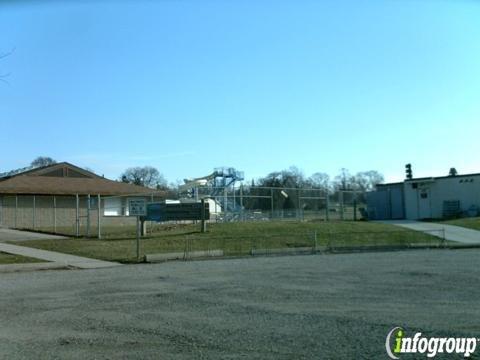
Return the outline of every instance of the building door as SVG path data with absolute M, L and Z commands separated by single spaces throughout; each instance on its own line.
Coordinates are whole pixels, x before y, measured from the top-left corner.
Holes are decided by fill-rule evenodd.
M 423 188 L 418 190 L 418 203 L 419 219 L 428 219 L 432 218 L 431 204 L 430 189 L 426 188 Z

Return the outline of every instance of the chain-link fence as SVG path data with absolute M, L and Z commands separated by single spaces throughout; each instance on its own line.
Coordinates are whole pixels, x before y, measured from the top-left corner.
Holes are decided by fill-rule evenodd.
M 143 198 L 151 202 L 164 200 L 155 193 L 147 196 L 143 194 L 139 195 L 104 197 L 97 195 L 54 195 L 10 195 L 0 196 L 0 226 L 18 229 L 81 237 L 96 237 L 100 238 L 111 233 L 121 233 L 129 230 L 135 226 L 136 219 L 128 215 L 128 202 L 132 199 Z
M 76 196 L 59 196 L 37 195 L 10 195 L 0 197 L 0 224 L 5 227 L 71 235 L 91 235 L 95 227 L 98 227 L 98 210 L 93 203 L 98 197 Z
M 210 211 L 214 220 L 218 222 L 241 221 L 295 220 L 358 220 L 364 217 L 366 205 L 365 196 L 363 192 L 347 190 L 338 190 L 332 193 L 324 189 L 306 188 L 268 187 L 248 186 L 243 185 L 237 188 L 211 187 L 200 187 L 193 190 L 195 199 L 204 198 L 211 199 Z
M 255 256 L 276 255 L 309 254 L 320 252 L 336 252 L 374 250 L 385 250 L 427 248 L 442 248 L 446 245 L 444 229 L 416 231 L 408 230 L 386 231 L 338 232 L 308 231 L 297 233 L 293 236 L 282 234 L 246 235 L 241 238 L 225 236 L 219 237 L 203 237 L 193 234 L 187 235 L 175 246 L 167 247 L 155 250 L 145 241 L 145 247 L 141 252 L 146 255 L 156 252 L 165 254 L 174 251 L 172 259 L 192 259 L 198 257 L 223 256 Z M 168 260 L 169 256 L 161 256 L 161 260 Z
M 150 195 L 138 194 L 115 196 L 83 195 L 8 195 L 0 196 L 0 225 L 5 227 L 81 237 L 107 237 L 134 232 L 136 219 L 128 214 L 129 200 L 141 198 L 149 202 L 169 201 L 165 199 L 163 193 L 154 192 Z M 352 191 L 339 191 L 328 193 L 321 189 L 287 188 L 241 186 L 233 189 L 223 188 L 198 188 L 191 200 L 205 198 L 209 203 L 211 222 L 238 222 L 284 220 L 307 221 L 362 220 L 365 194 Z M 147 230 L 155 224 L 147 221 L 145 225 Z M 179 221 L 179 223 L 187 223 L 192 221 Z

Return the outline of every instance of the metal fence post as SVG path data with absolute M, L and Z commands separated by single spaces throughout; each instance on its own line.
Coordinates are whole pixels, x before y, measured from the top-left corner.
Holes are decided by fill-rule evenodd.
M 98 239 L 101 239 L 101 197 L 99 193 L 97 196 L 97 235 Z
M 232 211 L 235 212 L 236 208 L 236 191 L 234 185 L 233 186 L 232 190 L 233 192 L 233 206 Z
M 356 197 L 353 201 L 353 212 L 354 212 L 353 216 L 353 220 L 356 221 L 357 221 L 357 200 Z
M 273 219 L 274 215 L 274 205 L 273 192 L 273 188 L 271 188 L 271 193 L 270 197 L 271 201 L 271 219 Z
M 297 204 L 298 208 L 297 213 L 297 218 L 300 219 L 301 217 L 301 203 L 300 194 L 300 190 L 297 190 Z
M 32 227 L 34 231 L 35 229 L 35 224 L 36 220 L 35 215 L 36 217 L 36 198 L 34 194 L 33 197 L 33 213 L 32 220 L 33 225 Z
M 340 200 L 340 211 L 341 219 L 343 222 L 344 218 L 344 195 L 343 191 L 341 191 L 339 192 Z
M 243 184 L 241 184 L 240 187 L 240 205 L 241 217 L 241 221 L 242 221 L 246 220 L 244 218 L 243 199 Z
M 201 200 L 201 207 L 202 205 L 201 214 L 201 232 L 204 233 L 206 232 L 207 224 L 205 217 L 206 218 L 205 200 L 203 197 Z
M 86 234 L 87 238 L 90 237 L 90 199 L 90 194 L 88 194 L 87 197 L 87 225 Z
M 18 196 L 16 193 L 15 198 L 15 212 L 14 223 L 14 227 L 17 228 L 17 221 L 18 205 Z
M 329 204 L 329 195 L 327 191 L 326 198 L 326 209 L 325 220 L 328 221 L 329 221 L 329 209 L 330 205 Z
M 224 190 L 224 222 L 228 221 L 227 220 L 227 214 L 228 208 L 227 210 L 228 204 L 228 196 L 227 187 L 225 187 Z
M 75 229 L 75 233 L 76 237 L 79 237 L 80 235 L 80 230 L 79 225 L 80 227 L 79 212 L 79 196 L 77 193 L 75 198 L 76 200 L 76 212 Z
M 57 219 L 56 202 L 56 197 L 54 194 L 53 199 L 53 208 L 54 220 L 54 233 L 58 232 L 57 231 Z
M 137 261 L 141 260 L 140 259 L 140 217 L 138 216 L 136 216 L 136 253 Z

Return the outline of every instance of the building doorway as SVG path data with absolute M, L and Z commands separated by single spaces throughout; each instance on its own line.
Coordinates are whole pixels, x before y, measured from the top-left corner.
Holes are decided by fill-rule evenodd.
M 422 189 L 418 189 L 418 205 L 419 219 L 428 219 L 432 218 L 431 203 L 431 196 L 430 189 L 428 188 L 420 188 Z

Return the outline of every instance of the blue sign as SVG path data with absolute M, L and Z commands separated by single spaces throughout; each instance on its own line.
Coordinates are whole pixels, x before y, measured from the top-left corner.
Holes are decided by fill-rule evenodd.
M 210 217 L 208 201 L 204 203 L 205 207 L 202 212 L 202 202 L 196 202 L 194 203 L 179 203 L 175 204 L 157 203 L 151 203 L 147 204 L 147 215 L 143 218 L 144 220 L 160 222 L 163 221 L 188 220 L 202 220 L 202 218 L 207 221 Z

